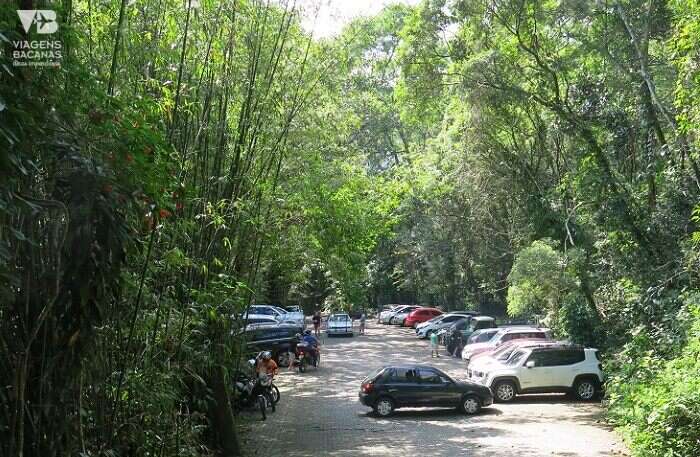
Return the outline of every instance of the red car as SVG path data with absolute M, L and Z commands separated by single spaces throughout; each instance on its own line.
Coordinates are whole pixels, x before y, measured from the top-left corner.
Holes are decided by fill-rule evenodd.
M 433 308 L 422 307 L 415 310 L 410 313 L 405 320 L 403 325 L 407 327 L 414 327 L 418 324 L 429 320 L 439 315 L 443 314 L 440 310 Z

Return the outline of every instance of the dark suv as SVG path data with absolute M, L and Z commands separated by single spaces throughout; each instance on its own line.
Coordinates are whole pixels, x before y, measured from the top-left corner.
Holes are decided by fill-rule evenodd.
M 403 365 L 399 366 L 387 366 L 376 370 L 363 380 L 358 398 L 362 404 L 370 407 L 380 416 L 390 416 L 396 408 L 405 407 L 456 407 L 468 414 L 476 414 L 482 407 L 493 404 L 493 398 L 490 388 L 470 382 L 459 382 L 454 380 L 445 373 L 434 367 L 423 365 Z
M 298 341 L 296 334 L 300 333 L 300 327 L 293 325 L 280 324 L 282 325 L 262 325 L 247 329 L 242 336 L 245 340 L 245 351 L 247 356 L 252 356 L 262 351 L 270 351 L 275 361 L 281 366 L 288 366 L 289 360 L 289 353 L 294 351 Z

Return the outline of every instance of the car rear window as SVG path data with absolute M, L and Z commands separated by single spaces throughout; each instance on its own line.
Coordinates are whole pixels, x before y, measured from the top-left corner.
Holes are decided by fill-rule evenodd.
M 362 383 L 375 381 L 376 380 L 382 375 L 386 368 L 385 367 L 381 367 L 374 370 L 368 374 L 362 382 Z
M 583 349 L 569 349 L 557 351 L 557 365 L 569 365 L 579 363 L 585 360 L 585 354 Z

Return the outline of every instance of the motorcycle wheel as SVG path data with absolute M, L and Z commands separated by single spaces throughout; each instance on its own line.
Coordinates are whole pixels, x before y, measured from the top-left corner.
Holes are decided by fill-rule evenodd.
M 259 395 L 257 400 L 260 411 L 262 416 L 262 420 L 265 421 L 266 419 L 266 400 L 263 395 Z
M 302 373 L 306 371 L 306 367 L 307 361 L 306 363 L 306 358 L 303 358 L 299 363 L 299 372 Z
M 314 362 L 314 366 L 317 368 L 319 367 L 320 363 L 320 353 L 316 355 Z
M 270 406 L 273 413 L 276 411 L 276 402 L 275 402 L 273 397 L 272 390 L 269 391 L 267 395 L 268 396 L 268 400 L 269 406 Z
M 271 398 L 273 403 L 275 404 L 279 402 L 280 398 L 280 392 L 276 385 L 273 384 L 271 387 Z

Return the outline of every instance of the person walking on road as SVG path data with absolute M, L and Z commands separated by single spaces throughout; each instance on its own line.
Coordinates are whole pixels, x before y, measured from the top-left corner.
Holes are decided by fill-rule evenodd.
M 430 337 L 431 357 L 438 357 L 439 359 L 438 342 L 438 338 L 435 332 L 431 332 Z
M 365 313 L 362 313 L 360 317 L 359 334 L 364 336 L 365 332 L 366 317 Z
M 320 336 L 320 332 L 321 316 L 320 311 L 316 311 L 313 316 L 312 318 L 312 322 L 313 322 L 315 336 L 318 337 Z

